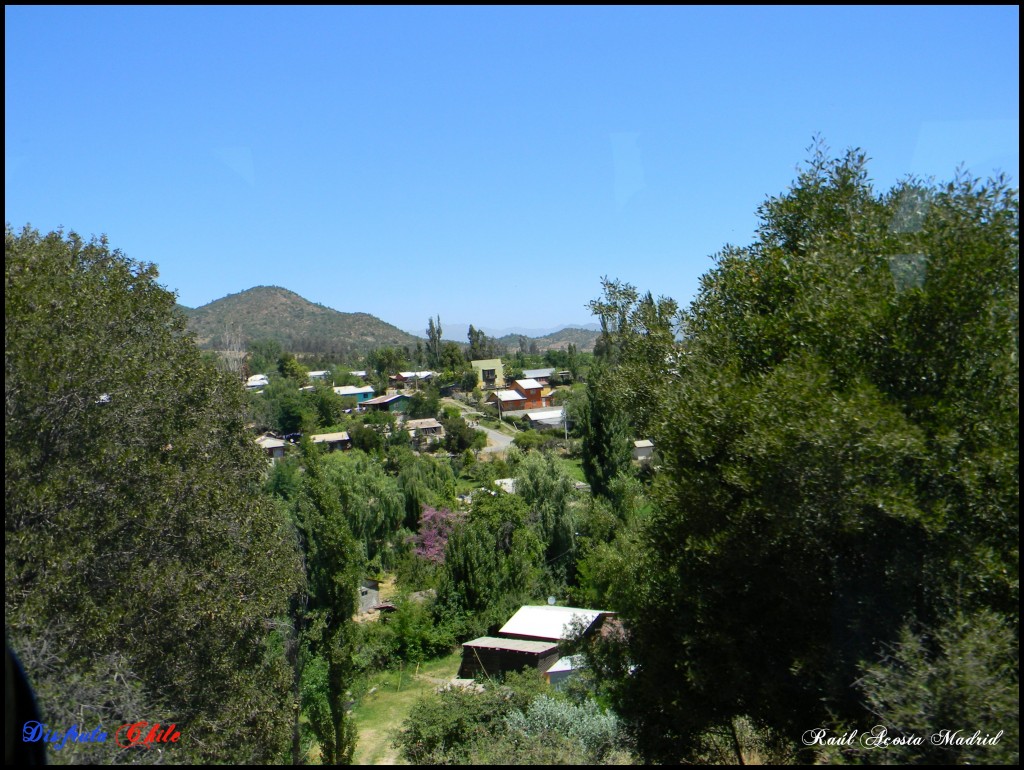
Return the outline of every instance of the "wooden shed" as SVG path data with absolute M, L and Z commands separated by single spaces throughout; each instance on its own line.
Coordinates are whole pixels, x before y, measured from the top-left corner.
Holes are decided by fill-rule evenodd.
M 542 641 L 489 637 L 482 637 L 463 644 L 463 657 L 458 676 L 461 680 L 482 677 L 494 677 L 509 672 L 530 668 L 543 673 L 556 663 L 559 657 L 558 643 L 553 641 Z

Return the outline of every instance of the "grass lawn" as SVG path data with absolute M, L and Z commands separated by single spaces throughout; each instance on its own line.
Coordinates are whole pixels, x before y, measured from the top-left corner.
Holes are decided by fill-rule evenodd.
M 571 478 L 575 481 L 586 482 L 585 476 L 582 470 L 582 459 L 571 459 L 560 456 L 556 456 L 556 460 L 559 467 Z
M 358 731 L 358 740 L 353 759 L 354 764 L 404 764 L 398 752 L 391 744 L 394 735 L 400 728 L 415 703 L 421 696 L 432 692 L 455 676 L 461 661 L 461 650 L 446 657 L 429 661 L 420 665 L 417 673 L 416 665 L 407 666 L 401 671 L 380 672 L 371 680 L 370 689 L 377 688 L 374 692 L 363 697 L 353 710 L 352 716 Z

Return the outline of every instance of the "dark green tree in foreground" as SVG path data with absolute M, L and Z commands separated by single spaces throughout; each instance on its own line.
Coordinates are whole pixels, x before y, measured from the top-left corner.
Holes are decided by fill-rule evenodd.
M 1018 639 L 1019 462 L 1018 387 L 1019 200 L 1002 180 L 981 184 L 964 177 L 942 187 L 910 180 L 881 195 L 872 190 L 859 152 L 834 160 L 819 150 L 789 192 L 762 205 L 757 242 L 746 248 L 725 248 L 685 317 L 686 348 L 666 394 L 666 412 L 652 423 L 663 466 L 655 481 L 656 507 L 633 565 L 634 601 L 620 609 L 628 631 L 628 645 L 605 646 L 600 664 L 647 760 L 671 762 L 698 757 L 708 735 L 731 730 L 740 716 L 795 745 L 810 727 L 844 724 L 869 730 L 882 702 L 890 715 L 944 702 L 944 715 L 969 713 L 947 704 L 956 693 L 922 695 L 917 707 L 890 696 L 900 668 L 870 665 L 896 644 L 907 662 L 941 660 L 949 669 L 940 677 L 919 677 L 933 688 L 952 681 L 967 691 L 991 687 L 990 678 L 976 675 L 995 655 L 957 635 L 957 660 L 935 646 L 956 618 L 983 611 Z M 1017 713 L 976 709 L 970 731 L 995 734 Z M 1017 690 L 1017 656 L 1001 667 L 1000 691 Z M 933 714 L 914 725 L 919 730 L 957 729 Z
M 259 491 L 265 463 L 246 431 L 244 395 L 237 379 L 220 373 L 201 356 L 174 307 L 175 297 L 157 284 L 155 267 L 127 259 L 103 240 L 85 241 L 75 234 L 16 232 L 5 228 L 5 623 L 37 691 L 44 720 L 53 725 L 108 726 L 141 719 L 178 723 L 183 738 L 163 754 L 165 761 L 242 763 L 277 761 L 288 744 L 292 707 L 284 645 L 288 602 L 300 579 L 296 547 L 288 526 Z M 105 761 L 84 744 L 51 756 L 62 761 Z

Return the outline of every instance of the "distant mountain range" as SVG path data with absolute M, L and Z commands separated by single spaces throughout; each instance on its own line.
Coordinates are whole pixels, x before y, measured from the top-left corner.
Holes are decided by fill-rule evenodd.
M 274 339 L 290 352 L 328 355 L 345 358 L 361 355 L 373 349 L 386 346 L 415 348 L 417 342 L 423 343 L 424 339 L 404 331 L 370 314 L 341 312 L 309 301 L 289 290 L 279 287 L 259 286 L 236 294 L 232 294 L 195 309 L 177 306 L 185 314 L 201 348 L 215 350 L 243 349 L 251 340 Z M 597 336 L 597 331 L 570 327 L 543 336 L 527 338 L 541 351 L 567 348 L 571 342 L 581 351 L 592 350 Z M 519 335 L 511 334 L 498 339 L 510 352 L 519 349 Z

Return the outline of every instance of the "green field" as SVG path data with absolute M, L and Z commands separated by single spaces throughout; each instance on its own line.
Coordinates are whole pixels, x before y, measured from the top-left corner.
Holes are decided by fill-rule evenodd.
M 420 665 L 417 672 L 417 665 L 406 666 L 403 670 L 381 672 L 372 678 L 368 689 L 375 691 L 363 697 L 353 710 L 353 719 L 358 731 L 358 740 L 353 760 L 354 764 L 404 764 L 397 750 L 391 745 L 394 735 L 400 728 L 415 703 L 422 695 L 430 693 L 453 678 L 457 672 L 461 661 L 461 652 L 456 652 L 444 658 L 429 661 Z

